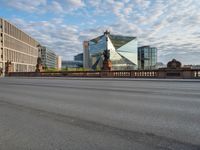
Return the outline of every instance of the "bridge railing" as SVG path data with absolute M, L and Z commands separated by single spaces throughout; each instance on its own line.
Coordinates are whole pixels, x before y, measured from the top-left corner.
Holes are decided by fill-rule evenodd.
M 107 78 L 177 78 L 200 79 L 200 69 L 188 69 L 170 70 L 163 69 L 159 70 L 137 70 L 117 71 L 71 71 L 43 72 L 11 72 L 6 76 L 15 76 L 34 77 L 88 77 Z
M 48 72 L 11 72 L 7 75 L 10 76 L 18 76 L 35 77 L 99 77 L 116 78 L 154 78 L 158 77 L 158 70 L 141 70 L 143 71 L 135 70 L 132 70 L 128 71 L 66 71 Z
M 193 78 L 200 78 L 200 70 L 193 70 Z

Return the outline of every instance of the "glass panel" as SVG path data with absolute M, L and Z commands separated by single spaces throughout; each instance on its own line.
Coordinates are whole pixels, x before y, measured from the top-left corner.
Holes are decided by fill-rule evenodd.
M 137 55 L 138 48 L 138 44 L 137 39 L 134 39 L 130 41 L 124 45 L 117 49 L 117 51 L 123 52 L 127 52 L 136 53 Z
M 90 41 L 89 42 L 89 48 L 90 54 L 95 54 L 96 53 L 103 52 L 106 48 L 107 44 L 106 43 L 106 38 L 103 34 L 103 36 L 98 37 Z
M 115 48 L 117 49 L 121 47 L 131 41 L 137 38 L 133 37 L 124 36 L 114 35 L 109 35 L 110 38 Z

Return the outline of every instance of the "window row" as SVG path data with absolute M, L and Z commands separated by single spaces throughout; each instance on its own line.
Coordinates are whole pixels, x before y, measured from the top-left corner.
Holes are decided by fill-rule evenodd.
M 36 48 L 34 48 L 23 43 L 17 40 L 6 35 L 4 37 L 4 42 L 5 40 L 4 46 L 9 48 L 14 49 L 18 51 L 26 53 L 31 55 L 38 56 L 38 49 Z
M 5 50 L 5 60 L 8 61 L 8 60 L 12 62 L 16 62 L 30 64 L 36 65 L 37 63 L 37 57 L 33 57 L 17 52 L 6 49 Z
M 20 64 L 16 64 L 15 67 L 15 72 L 34 72 L 36 67 L 35 66 L 25 65 Z
M 31 45 L 35 47 L 38 45 L 38 42 L 36 41 L 25 33 L 14 26 L 5 20 L 4 32 L 22 41 Z

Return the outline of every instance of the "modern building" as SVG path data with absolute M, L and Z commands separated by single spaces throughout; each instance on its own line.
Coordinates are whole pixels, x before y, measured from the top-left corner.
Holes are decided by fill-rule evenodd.
M 0 68 L 3 68 L 3 73 L 5 73 L 5 64 L 7 61 L 11 61 L 11 67 L 13 72 L 28 72 L 35 71 L 37 62 L 38 54 L 38 49 L 37 47 L 39 43 L 34 39 L 11 23 L 4 19 L 0 18 Z
M 52 68 L 50 69 L 55 68 L 56 70 L 57 66 L 57 55 L 51 50 L 50 50 L 47 48 L 43 46 L 40 46 L 39 49 L 39 57 L 41 57 L 42 63 L 42 65 L 46 68 L 50 68 L 48 69 Z
M 156 69 L 157 59 L 157 48 L 148 46 L 141 46 L 143 47 L 139 47 L 138 50 L 138 69 L 141 70 L 145 70 Z
M 78 61 L 83 62 L 83 53 L 80 53 L 74 56 L 74 61 Z
M 62 61 L 62 67 L 63 69 L 72 68 L 82 68 L 83 67 L 83 63 L 79 61 Z
M 137 61 L 138 63 L 137 54 L 137 47 L 138 43 L 136 37 L 125 36 L 117 35 L 112 35 L 107 30 L 104 34 L 98 37 L 88 41 L 84 41 L 83 44 L 83 60 L 84 68 L 89 68 L 94 70 L 103 68 L 102 67 L 104 58 L 103 55 L 104 50 L 109 50 L 110 52 L 110 59 L 112 63 L 112 70 L 130 70 L 137 69 Z
M 61 56 L 57 56 L 56 58 L 56 62 L 57 66 L 56 68 L 59 70 L 63 69 L 62 68 L 62 61 Z

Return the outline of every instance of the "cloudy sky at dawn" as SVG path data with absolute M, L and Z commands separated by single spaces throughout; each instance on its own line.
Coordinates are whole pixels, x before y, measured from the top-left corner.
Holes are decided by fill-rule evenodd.
M 146 45 L 154 46 L 158 48 L 158 61 L 167 62 L 173 58 L 176 58 L 186 64 L 200 64 L 200 0 L 0 0 L 0 16 L 13 23 L 39 41 L 41 44 L 46 46 L 53 50 L 65 60 L 72 60 L 74 55 L 82 52 L 82 42 L 100 35 L 107 29 L 113 34 L 118 34 L 138 37 L 139 46 Z

